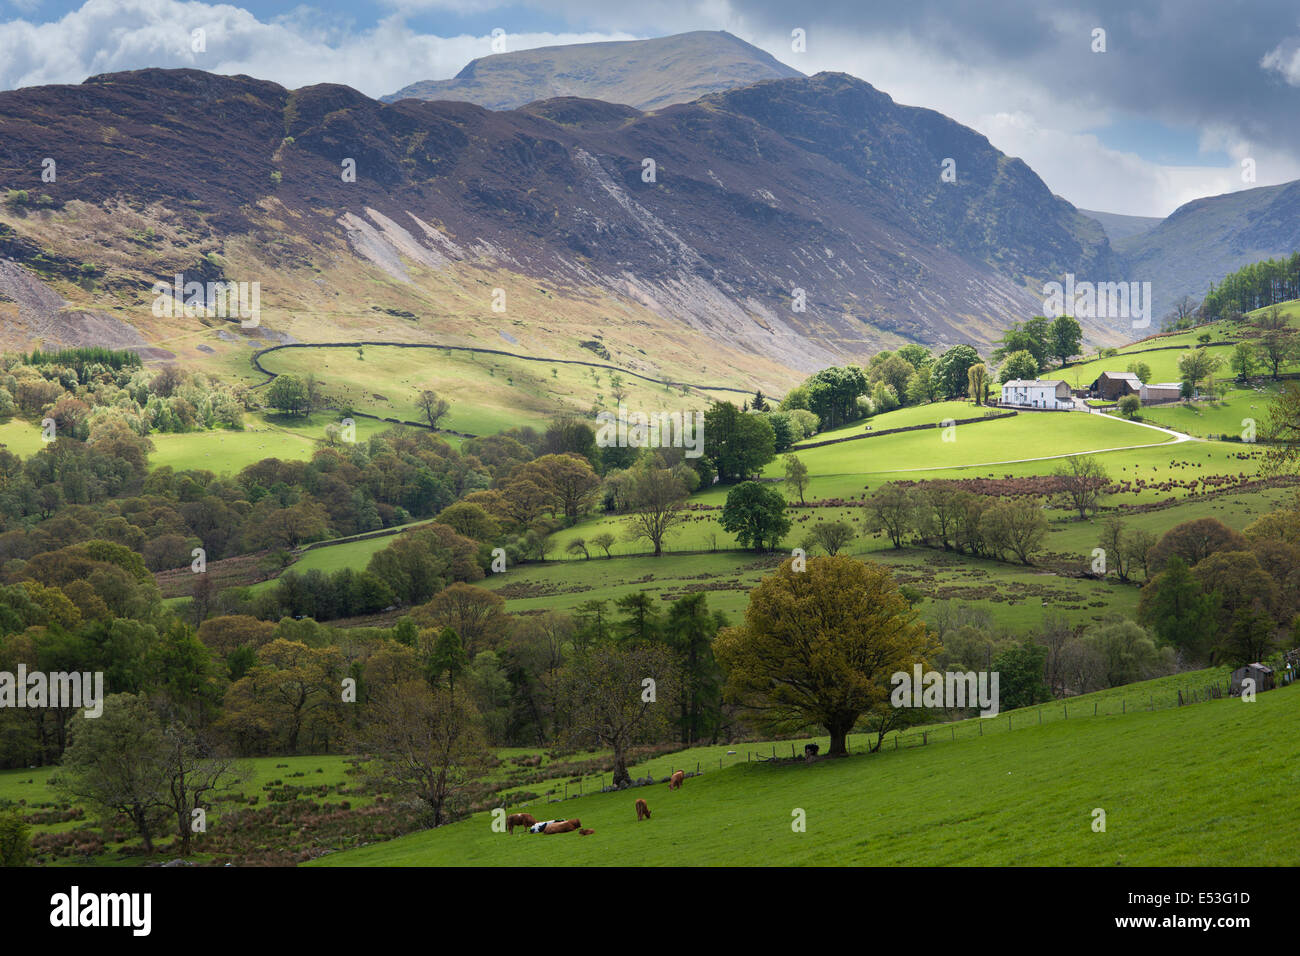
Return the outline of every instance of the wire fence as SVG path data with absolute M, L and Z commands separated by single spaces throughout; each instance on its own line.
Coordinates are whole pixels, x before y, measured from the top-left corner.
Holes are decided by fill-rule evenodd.
M 845 747 L 850 755 L 906 749 L 995 735 L 1057 722 L 1167 710 L 1230 697 L 1231 677 L 1224 677 L 1187 684 L 1144 695 L 1096 693 L 1077 698 L 1066 698 L 1005 712 L 994 717 L 974 717 L 887 732 L 877 746 L 878 734 L 873 731 L 858 731 L 848 736 Z M 754 744 L 737 744 L 715 758 L 697 759 L 694 771 L 682 767 L 690 778 L 740 763 L 782 761 L 805 759 L 804 747 L 810 742 L 818 744 L 820 756 L 825 756 L 829 740 L 823 736 Z M 569 781 L 542 796 L 548 804 L 612 789 L 613 775 L 608 773 Z M 1294 681 L 1293 671 L 1283 671 L 1277 683 L 1278 688 Z M 634 775 L 629 791 L 648 785 Z M 651 778 L 653 787 L 665 785 L 669 777 Z

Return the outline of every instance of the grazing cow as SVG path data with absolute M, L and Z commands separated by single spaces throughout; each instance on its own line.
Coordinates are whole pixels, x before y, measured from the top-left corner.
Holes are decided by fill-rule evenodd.
M 651 813 L 645 800 L 643 799 L 636 799 L 635 806 L 638 823 L 643 819 L 650 819 Z
M 808 758 L 816 757 L 819 752 L 819 745 L 815 743 L 810 743 L 805 746 L 805 757 Z
M 555 820 L 537 825 L 541 828 L 538 830 L 530 828 L 530 832 L 540 832 L 544 834 L 556 834 L 570 832 L 581 829 L 581 821 L 575 818 L 567 820 Z
M 513 834 L 513 830 L 515 826 L 528 827 L 537 823 L 536 819 L 530 814 L 526 813 L 518 813 L 507 816 L 506 820 L 507 830 L 508 834 Z
M 579 831 L 580 835 L 584 836 L 593 834 L 595 832 L 594 829 L 584 828 Z
M 669 784 L 669 789 L 680 789 L 684 780 L 684 771 L 679 770 L 674 772 L 671 776 Z

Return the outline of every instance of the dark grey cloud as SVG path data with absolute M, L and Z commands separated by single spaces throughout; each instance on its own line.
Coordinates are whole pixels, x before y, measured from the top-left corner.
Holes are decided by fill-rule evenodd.
M 731 0 L 750 27 L 775 30 L 804 25 L 813 44 L 819 31 L 867 36 L 907 36 L 938 54 L 973 67 L 1014 68 L 1059 98 L 1150 117 L 1170 125 L 1232 128 L 1259 143 L 1300 153 L 1300 123 L 1294 122 L 1300 103 L 1300 88 L 1287 82 L 1282 69 L 1266 69 L 1261 62 L 1281 48 L 1284 62 L 1300 41 L 1300 7 L 1292 0 L 1253 0 L 1247 3 L 1200 0 L 1053 2 L 1008 1 L 977 4 L 962 0 L 873 3 L 831 0 L 800 6 L 774 0 Z M 1092 53 L 1092 29 L 1106 29 L 1106 54 Z

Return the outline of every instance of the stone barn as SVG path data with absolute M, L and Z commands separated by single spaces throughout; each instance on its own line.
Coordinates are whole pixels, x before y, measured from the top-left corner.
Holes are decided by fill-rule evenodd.
M 1089 393 L 1094 397 L 1109 400 L 1117 400 L 1129 394 L 1139 394 L 1143 384 L 1135 374 L 1130 372 L 1103 372 L 1089 387 Z

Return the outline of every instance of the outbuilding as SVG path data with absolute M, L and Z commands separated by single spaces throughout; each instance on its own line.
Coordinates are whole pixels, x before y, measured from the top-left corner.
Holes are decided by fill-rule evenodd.
M 1231 676 L 1231 682 L 1230 695 L 1239 697 L 1243 691 L 1244 683 L 1247 679 L 1254 680 L 1253 688 L 1256 693 L 1274 689 L 1274 673 L 1272 668 L 1264 664 L 1256 662 L 1234 670 Z
M 1167 383 L 1143 384 L 1139 391 L 1141 401 L 1145 405 L 1178 400 L 1181 398 L 1181 384 L 1177 382 Z
M 1089 387 L 1090 394 L 1098 398 L 1110 400 L 1116 400 L 1130 394 L 1138 394 L 1143 384 L 1136 374 L 1129 372 L 1108 372 L 1102 373 Z

